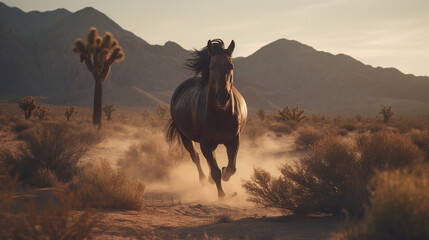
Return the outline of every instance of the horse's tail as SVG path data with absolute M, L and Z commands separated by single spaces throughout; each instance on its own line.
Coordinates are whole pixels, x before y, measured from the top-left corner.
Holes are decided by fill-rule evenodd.
M 167 141 L 170 145 L 171 144 L 175 141 L 173 140 L 177 140 L 179 144 L 181 143 L 180 134 L 180 130 L 177 128 L 173 119 L 172 118 L 169 122 L 169 123 L 166 136 L 167 137 Z

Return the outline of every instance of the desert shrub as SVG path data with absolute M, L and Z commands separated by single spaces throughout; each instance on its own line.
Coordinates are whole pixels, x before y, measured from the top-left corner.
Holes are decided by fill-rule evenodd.
M 8 212 L 4 214 L 0 220 L 0 239 L 44 239 L 49 240 L 60 239 L 58 240 L 71 239 L 75 240 L 82 239 L 91 239 L 95 229 L 101 217 L 101 215 L 87 209 L 83 211 L 74 211 L 74 207 L 79 204 L 79 198 L 73 194 L 58 194 L 55 198 L 51 198 L 47 207 L 37 207 L 35 203 L 31 201 L 26 203 L 17 213 Z
M 371 182 L 370 188 L 372 189 L 369 200 L 369 204 L 366 208 L 363 218 L 355 224 L 349 220 L 343 226 L 335 236 L 330 239 L 334 240 L 346 240 L 348 239 L 361 240 L 408 239 L 429 239 L 429 191 L 426 190 L 429 188 L 428 176 L 422 177 L 414 173 L 395 170 L 397 171 L 379 173 Z
M 348 123 L 343 125 L 342 124 L 341 128 L 346 130 L 350 132 L 352 132 L 356 130 L 357 129 L 356 125 L 355 125 L 351 123 Z
M 286 212 L 299 213 L 324 212 L 325 213 L 340 214 L 343 208 L 353 213 L 361 212 L 362 203 L 366 201 L 368 194 L 366 187 L 376 170 L 382 171 L 416 167 L 421 165 L 423 158 L 423 153 L 405 136 L 388 132 L 379 132 L 360 136 L 355 146 L 337 136 L 328 135 L 311 147 L 310 155 L 302 158 L 292 166 L 286 164 L 281 167 L 281 176 L 277 178 L 273 177 L 264 170 L 256 169 L 251 179 L 245 182 L 243 186 L 251 196 L 249 200 L 266 206 L 282 209 Z
M 66 111 L 64 115 L 66 117 L 67 121 L 69 121 L 72 115 L 77 114 L 76 108 L 77 107 L 68 105 L 66 109 Z
M 112 115 L 116 110 L 115 104 L 113 103 L 107 103 L 103 108 L 103 110 L 107 118 L 107 120 L 111 120 Z
M 29 181 L 30 181 L 32 186 L 41 188 L 48 187 L 53 187 L 57 185 L 58 184 L 58 180 L 56 175 L 50 170 L 48 169 L 40 168 L 34 173 Z
M 366 187 L 360 183 L 354 173 L 358 165 L 358 159 L 352 145 L 343 141 L 337 136 L 328 135 L 323 139 L 312 146 L 311 151 L 311 155 L 296 162 L 294 166 L 287 165 L 283 165 L 280 170 L 282 175 L 277 178 L 272 177 L 268 172 L 256 168 L 250 181 L 246 181 L 243 186 L 251 196 L 249 200 L 269 207 L 279 208 L 285 211 L 298 214 L 309 212 L 321 212 L 339 214 L 342 208 L 357 208 L 355 205 L 360 203 L 359 196 L 362 196 L 362 190 Z
M 19 147 L 18 151 L 12 152 L 8 150 L 4 150 L 0 152 L 0 157 L 10 169 L 12 175 L 19 175 L 21 180 L 26 184 L 31 185 L 31 180 L 38 174 L 40 169 L 45 169 L 50 171 L 62 182 L 68 182 L 76 173 L 78 168 L 77 165 L 80 159 L 84 154 L 86 150 L 83 146 L 78 143 L 78 138 L 70 133 L 69 129 L 65 128 L 37 128 L 27 133 L 24 139 L 25 143 Z
M 362 172 L 362 174 L 366 174 L 371 175 L 374 170 L 390 170 L 408 167 L 413 167 L 422 163 L 424 158 L 424 154 L 410 139 L 403 135 L 385 131 L 380 131 L 372 134 L 364 134 L 357 138 L 357 144 L 359 149 Z
M 137 181 L 130 179 L 122 169 L 114 169 L 107 161 L 103 161 L 99 164 L 85 167 L 80 171 L 78 175 L 72 182 L 70 188 L 74 191 L 80 191 L 84 193 L 85 198 L 83 201 L 91 204 L 91 207 L 110 209 L 139 210 L 143 205 L 143 195 L 145 188 L 143 184 Z
M 292 121 L 287 121 L 285 122 L 271 122 L 268 127 L 268 130 L 280 135 L 286 134 L 291 134 L 297 127 L 297 126 L 296 122 Z
M 392 108 L 391 106 L 387 106 L 383 105 L 382 108 L 379 113 L 380 114 L 383 116 L 384 120 L 385 123 L 389 122 L 389 121 L 392 117 L 395 114 L 392 112 Z
M 117 165 L 127 171 L 128 174 L 134 178 L 144 180 L 145 182 L 166 179 L 168 178 L 171 169 L 184 159 L 185 153 L 183 149 L 175 146 L 169 146 L 165 139 L 163 132 L 159 131 L 154 132 L 150 131 L 141 134 L 142 138 L 139 143 L 135 143 L 131 145 L 122 158 L 118 160 Z
M 410 131 L 409 136 L 412 142 L 418 146 L 423 152 L 425 152 L 427 159 L 429 156 L 429 134 L 428 130 L 423 131 L 416 129 L 414 129 Z
M 381 131 L 386 127 L 379 123 L 371 123 L 369 124 L 364 128 L 367 130 L 371 132 L 372 133 L 376 132 Z
M 25 119 L 27 120 L 32 117 L 31 116 L 34 109 L 35 110 L 37 108 L 37 104 L 36 99 L 30 96 L 25 96 L 27 97 L 23 97 L 19 102 L 19 107 L 23 110 L 25 115 Z
M 233 221 L 233 214 L 230 212 L 226 212 L 219 214 L 213 217 L 214 223 L 228 223 Z
M 322 139 L 324 135 L 320 130 L 317 130 L 311 127 L 306 127 L 308 128 L 302 128 L 297 131 L 297 135 L 295 139 L 295 145 L 296 149 L 304 150 L 308 150 L 311 146 Z
M 44 120 L 48 118 L 51 114 L 50 108 L 49 110 L 47 107 L 39 106 L 37 106 L 37 107 L 34 112 L 34 116 L 38 117 L 40 121 L 41 120 Z
M 12 125 L 12 131 L 19 134 L 20 133 L 30 128 L 32 124 L 30 121 L 26 120 L 25 120 L 20 119 L 16 121 L 14 125 Z
M 279 111 L 278 115 L 279 119 L 285 121 L 290 121 L 288 120 L 295 121 L 297 124 L 306 118 L 306 116 L 304 116 L 304 110 L 299 109 L 299 107 L 296 107 L 292 109 L 288 106 L 285 107 L 285 108 Z

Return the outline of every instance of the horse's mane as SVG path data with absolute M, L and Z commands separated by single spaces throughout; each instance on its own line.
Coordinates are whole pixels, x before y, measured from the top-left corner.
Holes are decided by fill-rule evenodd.
M 208 80 L 209 76 L 210 68 L 210 62 L 211 58 L 208 53 L 207 48 L 207 46 L 200 50 L 194 49 L 192 52 L 192 56 L 191 58 L 187 60 L 186 67 L 190 70 L 194 72 L 195 76 L 197 76 L 201 74 L 202 79 L 204 80 Z M 225 53 L 225 51 L 227 51 L 224 47 L 224 42 L 220 39 L 215 39 L 210 41 L 213 45 L 213 54 L 216 55 Z

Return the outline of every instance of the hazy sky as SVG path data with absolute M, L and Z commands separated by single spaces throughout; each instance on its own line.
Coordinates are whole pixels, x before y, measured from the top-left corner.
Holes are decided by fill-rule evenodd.
M 124 0 L 120 1 L 102 0 L 4 0 L 8 6 L 15 6 L 27 12 L 34 10 L 44 11 L 65 8 L 73 12 L 88 6 L 91 6 L 106 14 L 125 29 L 131 31 L 151 44 L 163 44 L 170 40 L 176 42 L 186 49 L 203 47 L 208 39 L 220 38 L 229 43 L 233 38 L 236 43 L 235 56 L 248 56 L 263 46 L 280 38 L 295 40 L 313 47 L 318 50 L 349 55 L 367 64 L 384 67 L 395 67 L 403 72 L 418 75 L 429 75 L 429 0 L 423 0 L 277 0 L 150 0 Z

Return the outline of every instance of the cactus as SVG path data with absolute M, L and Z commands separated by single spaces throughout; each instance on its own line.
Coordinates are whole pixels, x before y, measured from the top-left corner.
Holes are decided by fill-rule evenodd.
M 77 107 L 73 106 L 68 105 L 66 109 L 66 111 L 64 115 L 65 117 L 66 115 L 67 121 L 69 121 L 71 116 L 75 114 L 77 114 L 76 108 Z
M 23 110 L 24 110 L 25 118 L 26 120 L 30 119 L 31 116 L 34 109 L 35 110 L 37 108 L 37 104 L 36 99 L 30 96 L 25 96 L 27 97 L 22 98 L 19 103 L 19 107 Z
M 50 115 L 51 113 L 50 109 L 49 109 L 45 107 L 37 106 L 37 107 L 34 112 L 34 116 L 39 118 L 39 120 L 43 120 L 47 119 Z
M 382 109 L 380 110 L 379 114 L 382 114 L 384 118 L 384 122 L 387 123 L 391 119 L 394 114 L 392 111 L 392 110 L 391 106 L 388 106 L 382 105 Z
M 304 110 L 300 110 L 298 107 L 296 107 L 292 109 L 291 110 L 289 106 L 286 106 L 283 110 L 279 111 L 279 118 L 284 121 L 286 121 L 290 120 L 295 121 L 298 123 L 304 119 L 305 119 L 305 116 L 303 115 L 305 111 Z
M 117 110 L 116 109 L 116 108 L 114 103 L 108 103 L 104 106 L 103 110 L 107 118 L 107 120 L 111 120 L 112 113 Z
M 101 128 L 102 102 L 102 83 L 107 77 L 113 64 L 113 63 L 121 61 L 124 59 L 124 54 L 122 48 L 112 34 L 108 32 L 101 38 L 98 34 L 96 27 L 91 27 L 88 32 L 87 37 L 87 44 L 81 39 L 76 39 L 74 45 L 73 52 L 80 55 L 80 62 L 85 62 L 87 68 L 93 75 L 95 82 L 94 98 L 93 117 L 93 124 Z
M 264 121 L 264 120 L 266 116 L 266 111 L 264 109 L 260 108 L 257 110 L 257 115 L 260 120 L 263 121 Z

